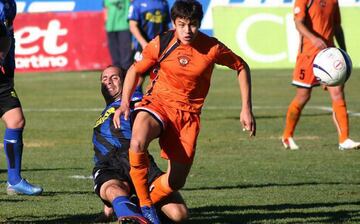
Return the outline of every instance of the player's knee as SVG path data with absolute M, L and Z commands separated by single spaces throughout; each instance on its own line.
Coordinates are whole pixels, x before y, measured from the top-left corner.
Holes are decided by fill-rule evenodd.
M 2 117 L 2 119 L 4 122 L 7 128 L 13 129 L 17 129 L 24 128 L 25 126 L 25 118 L 22 111 L 20 107 L 19 107 L 6 111 Z
M 14 124 L 18 127 L 15 128 L 24 128 L 26 123 L 26 122 L 24 118 L 20 119 Z
M 174 222 L 177 223 L 181 223 L 187 221 L 189 217 L 189 213 L 187 207 L 183 205 L 179 205 L 177 209 L 172 210 L 171 214 L 169 214 L 169 218 Z
M 131 140 L 130 145 L 130 149 L 135 151 L 136 152 L 143 152 L 145 149 L 144 144 L 141 140 L 134 138 L 132 139 Z
M 100 189 L 100 195 L 102 199 L 106 200 L 111 201 L 111 198 L 115 195 L 128 195 L 130 190 L 128 185 L 127 185 L 123 182 L 116 180 L 109 180 L 102 185 Z
M 16 129 L 20 129 L 25 127 L 25 122 L 26 124 L 24 117 L 14 117 L 14 119 L 11 119 L 5 120 L 5 123 L 7 128 Z

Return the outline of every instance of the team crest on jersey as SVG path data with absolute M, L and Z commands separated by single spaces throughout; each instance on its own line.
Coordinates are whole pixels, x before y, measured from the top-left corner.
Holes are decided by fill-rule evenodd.
M 189 63 L 190 59 L 189 57 L 185 56 L 180 56 L 178 57 L 179 63 L 181 66 L 185 66 Z

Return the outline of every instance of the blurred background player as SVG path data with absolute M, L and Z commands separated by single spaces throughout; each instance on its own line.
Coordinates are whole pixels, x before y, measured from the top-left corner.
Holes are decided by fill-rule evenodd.
M 134 38 L 134 59 L 137 61 L 141 60 L 142 56 L 141 52 L 150 41 L 158 35 L 168 30 L 170 22 L 170 13 L 168 3 L 166 0 L 135 0 L 131 2 L 128 18 L 130 30 Z M 139 80 L 136 91 L 142 91 L 142 85 L 144 81 L 144 76 L 148 74 L 144 74 Z
M 255 119 L 252 112 L 251 86 L 250 69 L 244 60 L 233 52 L 217 39 L 210 37 L 199 31 L 203 15 L 202 6 L 198 1 L 190 0 L 177 0 L 171 10 L 171 18 L 175 30 L 167 32 L 174 34 L 165 52 L 169 52 L 169 48 L 173 50 L 165 59 L 161 61 L 157 76 L 152 83 L 152 87 L 135 109 L 136 115 L 133 126 L 129 154 L 131 168 L 130 175 L 135 186 L 136 192 L 139 198 L 142 214 L 153 223 L 160 223 L 156 215 L 154 206 L 155 202 L 180 189 L 184 186 L 192 165 L 195 154 L 197 137 L 200 130 L 200 115 L 202 107 L 210 86 L 210 82 L 215 63 L 226 66 L 236 71 L 241 93 L 242 107 L 240 115 L 240 122 L 244 129 L 250 132 L 250 136 L 255 135 L 256 129 Z M 127 72 L 123 90 L 123 95 L 121 107 L 115 111 L 114 122 L 116 128 L 122 128 L 123 120 L 119 121 L 120 115 L 124 115 L 127 120 L 129 117 L 131 96 L 141 75 L 158 62 L 159 58 L 160 37 L 158 36 L 145 47 L 142 60 L 133 64 Z M 150 162 L 148 158 L 148 146 L 154 138 L 159 138 L 159 143 L 162 149 L 161 156 L 168 160 L 168 168 L 166 173 L 154 181 L 151 187 L 152 191 L 149 194 L 148 181 L 148 170 Z M 157 197 L 151 197 L 152 193 Z
M 101 88 L 102 94 L 106 102 L 106 107 L 96 122 L 93 134 L 93 140 L 95 155 L 94 159 L 95 165 L 93 172 L 95 187 L 95 191 L 105 204 L 104 211 L 107 220 L 111 219 L 114 210 L 118 219 L 123 222 L 132 220 L 140 223 L 145 222 L 138 207 L 129 200 L 129 197 L 135 193 L 133 185 L 130 178 L 130 169 L 128 153 L 130 143 L 131 131 L 130 122 L 125 120 L 121 117 L 122 124 L 121 129 L 115 129 L 112 121 L 115 109 L 119 107 L 121 102 L 122 86 L 126 72 L 115 66 L 110 66 L 101 73 Z M 163 200 L 159 201 L 156 205 L 163 213 L 167 217 L 172 221 L 179 222 L 186 220 L 188 215 L 187 208 L 179 192 L 175 192 Z M 149 184 L 164 173 L 159 169 L 151 156 L 149 156 L 150 163 L 149 174 Z
M 294 150 L 299 148 L 293 138 L 294 132 L 302 111 L 304 107 L 311 97 L 312 87 L 320 85 L 314 76 L 312 68 L 312 63 L 317 53 L 321 50 L 325 48 L 334 46 L 334 36 L 340 48 L 346 51 L 345 39 L 341 23 L 341 19 L 339 7 L 337 0 L 296 0 L 294 8 L 294 17 L 295 25 L 300 34 L 300 44 L 296 64 L 294 71 L 292 84 L 297 87 L 296 94 L 289 106 L 286 117 L 286 125 L 283 133 L 282 140 L 283 145 L 286 149 L 290 149 Z M 329 86 L 325 87 L 329 93 L 332 101 L 333 115 L 333 119 L 338 132 L 339 149 L 343 150 L 360 148 L 360 143 L 349 139 L 349 124 L 344 92 L 344 85 L 341 86 Z
M 108 48 L 111 56 L 112 62 L 115 65 L 125 69 L 129 68 L 133 61 L 132 56 L 132 39 L 131 34 L 129 28 L 129 24 L 127 19 L 130 2 L 129 0 L 104 0 L 103 5 L 104 5 L 104 9 L 105 25 L 107 34 L 108 44 Z
M 25 119 L 20 102 L 16 94 L 14 87 L 15 57 L 15 41 L 14 37 L 13 24 L 16 14 L 16 2 L 13 0 L 0 0 L 0 81 L 0 110 L 1 118 L 4 122 L 6 127 L 4 137 L 4 149 L 7 160 L 8 179 L 7 186 L 7 194 L 11 195 L 15 194 L 36 195 L 42 194 L 43 188 L 31 184 L 21 177 L 21 169 L 23 146 L 23 141 L 22 136 L 25 125 Z

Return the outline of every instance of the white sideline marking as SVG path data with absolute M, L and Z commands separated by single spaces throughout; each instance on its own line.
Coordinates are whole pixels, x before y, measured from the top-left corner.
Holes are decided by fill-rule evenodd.
M 71 177 L 69 178 L 78 179 L 93 179 L 92 176 L 77 175 L 73 175 L 68 177 Z
M 105 108 L 39 108 L 35 109 L 33 108 L 30 108 L 26 109 L 22 109 L 26 112 L 90 112 L 98 112 L 103 110 Z
M 38 109 L 31 108 L 27 108 L 29 109 L 24 109 L 25 112 L 99 112 L 103 110 L 105 108 L 36 108 Z M 203 110 L 240 110 L 240 106 L 228 106 L 224 107 L 218 106 L 204 106 Z M 287 106 L 253 106 L 253 109 L 271 110 L 274 109 L 287 109 Z M 306 109 L 312 109 L 329 112 L 333 112 L 331 107 L 321 106 L 306 106 L 305 110 Z M 350 111 L 348 110 L 349 117 L 350 116 L 360 116 L 360 112 L 356 112 Z

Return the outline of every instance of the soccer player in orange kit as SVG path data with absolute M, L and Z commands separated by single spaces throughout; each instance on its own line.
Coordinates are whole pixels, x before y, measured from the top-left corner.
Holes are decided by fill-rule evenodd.
M 340 48 L 346 51 L 346 47 L 343 30 L 341 24 L 341 20 L 339 6 L 337 0 L 295 0 L 294 17 L 296 27 L 300 34 L 300 45 L 295 68 L 293 74 L 293 79 L 292 84 L 297 87 L 296 94 L 288 108 L 286 119 L 286 124 L 282 138 L 282 143 L 285 148 L 294 150 L 299 148 L 293 139 L 293 135 L 302 110 L 311 97 L 312 87 L 319 85 L 319 81 L 317 81 L 313 73 L 312 66 L 313 61 L 317 53 L 321 50 L 325 48 L 334 46 L 334 36 Z M 360 142 L 355 142 L 349 138 L 349 130 L 348 117 L 344 92 L 344 86 L 326 86 L 332 101 L 333 115 L 333 119 L 338 132 L 339 150 L 355 149 L 360 147 Z
M 119 115 L 123 114 L 128 119 L 130 112 L 129 107 L 130 97 L 135 88 L 139 76 L 150 69 L 153 65 L 159 64 L 158 74 L 153 81 L 152 86 L 143 99 L 136 107 L 129 153 L 131 169 L 130 174 L 135 186 L 143 215 L 153 223 L 159 223 L 154 210 L 153 204 L 165 197 L 172 192 L 178 190 L 184 186 L 194 158 L 197 138 L 200 127 L 200 112 L 209 89 L 212 72 L 215 64 L 223 65 L 237 71 L 241 94 L 242 106 L 240 117 L 240 122 L 244 130 L 248 131 L 251 137 L 256 134 L 256 128 L 255 119 L 252 112 L 251 85 L 250 70 L 245 61 L 234 53 L 218 40 L 199 31 L 203 15 L 202 6 L 197 0 L 177 0 L 171 10 L 171 18 L 175 30 L 168 32 L 173 32 L 173 37 L 163 54 L 169 54 L 161 61 L 159 56 L 160 40 L 159 36 L 150 42 L 143 51 L 143 60 L 134 63 L 127 73 L 123 90 L 123 98 L 120 108 L 115 111 L 114 122 L 115 127 L 120 128 Z M 168 168 L 166 173 L 159 178 L 149 187 L 147 183 L 148 163 L 149 165 L 147 148 L 150 142 L 158 137 L 161 150 L 161 156 L 168 160 Z M 149 193 L 151 189 L 151 198 Z

